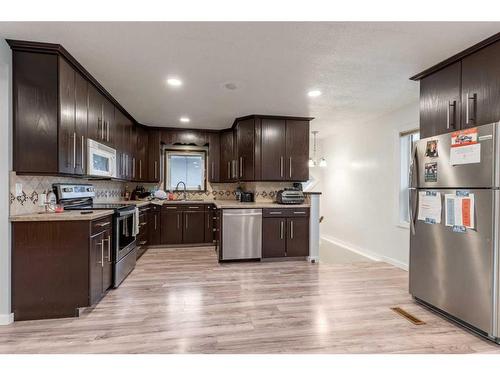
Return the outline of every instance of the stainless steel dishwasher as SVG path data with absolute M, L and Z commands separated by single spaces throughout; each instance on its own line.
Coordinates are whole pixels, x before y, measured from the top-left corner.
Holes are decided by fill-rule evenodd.
M 222 220 L 222 260 L 256 259 L 260 259 L 262 255 L 262 209 L 223 209 Z

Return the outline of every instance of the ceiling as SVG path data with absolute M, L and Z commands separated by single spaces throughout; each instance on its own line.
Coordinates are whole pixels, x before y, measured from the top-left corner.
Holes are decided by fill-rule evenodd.
M 235 117 L 251 114 L 270 114 L 316 117 L 311 126 L 324 135 L 334 130 L 336 125 L 346 125 L 368 121 L 418 99 L 418 83 L 407 80 L 410 76 L 499 31 L 500 23 L 446 22 L 427 23 L 421 22 L 277 22 L 264 23 L 250 22 L 98 22 L 84 23 L 28 22 L 22 23 L 0 22 L 0 37 L 62 44 L 139 122 L 147 125 L 218 129 L 229 127 Z M 166 78 L 171 75 L 182 78 L 184 85 L 175 89 L 166 86 Z M 313 88 L 323 92 L 320 97 L 310 98 L 306 93 Z M 188 116 L 192 121 L 188 124 L 179 123 L 180 116 Z M 236 84 L 236 90 L 227 90 L 226 83 Z

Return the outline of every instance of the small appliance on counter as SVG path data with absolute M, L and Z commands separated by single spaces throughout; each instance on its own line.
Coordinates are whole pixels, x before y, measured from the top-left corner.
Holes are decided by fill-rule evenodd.
M 295 188 L 286 188 L 283 190 L 279 190 L 277 193 L 276 202 L 279 204 L 287 204 L 291 205 L 298 204 L 303 204 L 305 200 L 305 198 L 302 190 L 299 190 Z
M 254 193 L 250 192 L 241 192 L 240 197 L 240 202 L 254 202 Z
M 151 193 L 145 190 L 146 189 L 142 186 L 136 186 L 136 188 L 132 191 L 131 196 L 131 200 L 145 199 L 151 196 Z

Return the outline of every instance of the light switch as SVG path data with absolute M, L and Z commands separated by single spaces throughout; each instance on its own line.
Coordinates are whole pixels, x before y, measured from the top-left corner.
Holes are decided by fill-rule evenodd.
M 23 188 L 22 183 L 16 183 L 15 186 L 15 193 L 16 197 L 19 197 L 23 195 Z

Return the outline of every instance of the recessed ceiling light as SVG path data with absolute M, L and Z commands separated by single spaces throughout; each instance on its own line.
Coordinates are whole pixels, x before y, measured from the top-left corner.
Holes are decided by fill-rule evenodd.
M 167 84 L 170 86 L 177 87 L 182 86 L 183 82 L 180 79 L 176 78 L 168 78 L 167 80 Z
M 179 122 L 188 123 L 190 122 L 190 119 L 187 117 L 181 117 L 179 120 L 181 121 Z
M 317 97 L 321 95 L 321 91 L 317 90 L 312 90 L 307 93 L 307 95 L 310 97 Z

